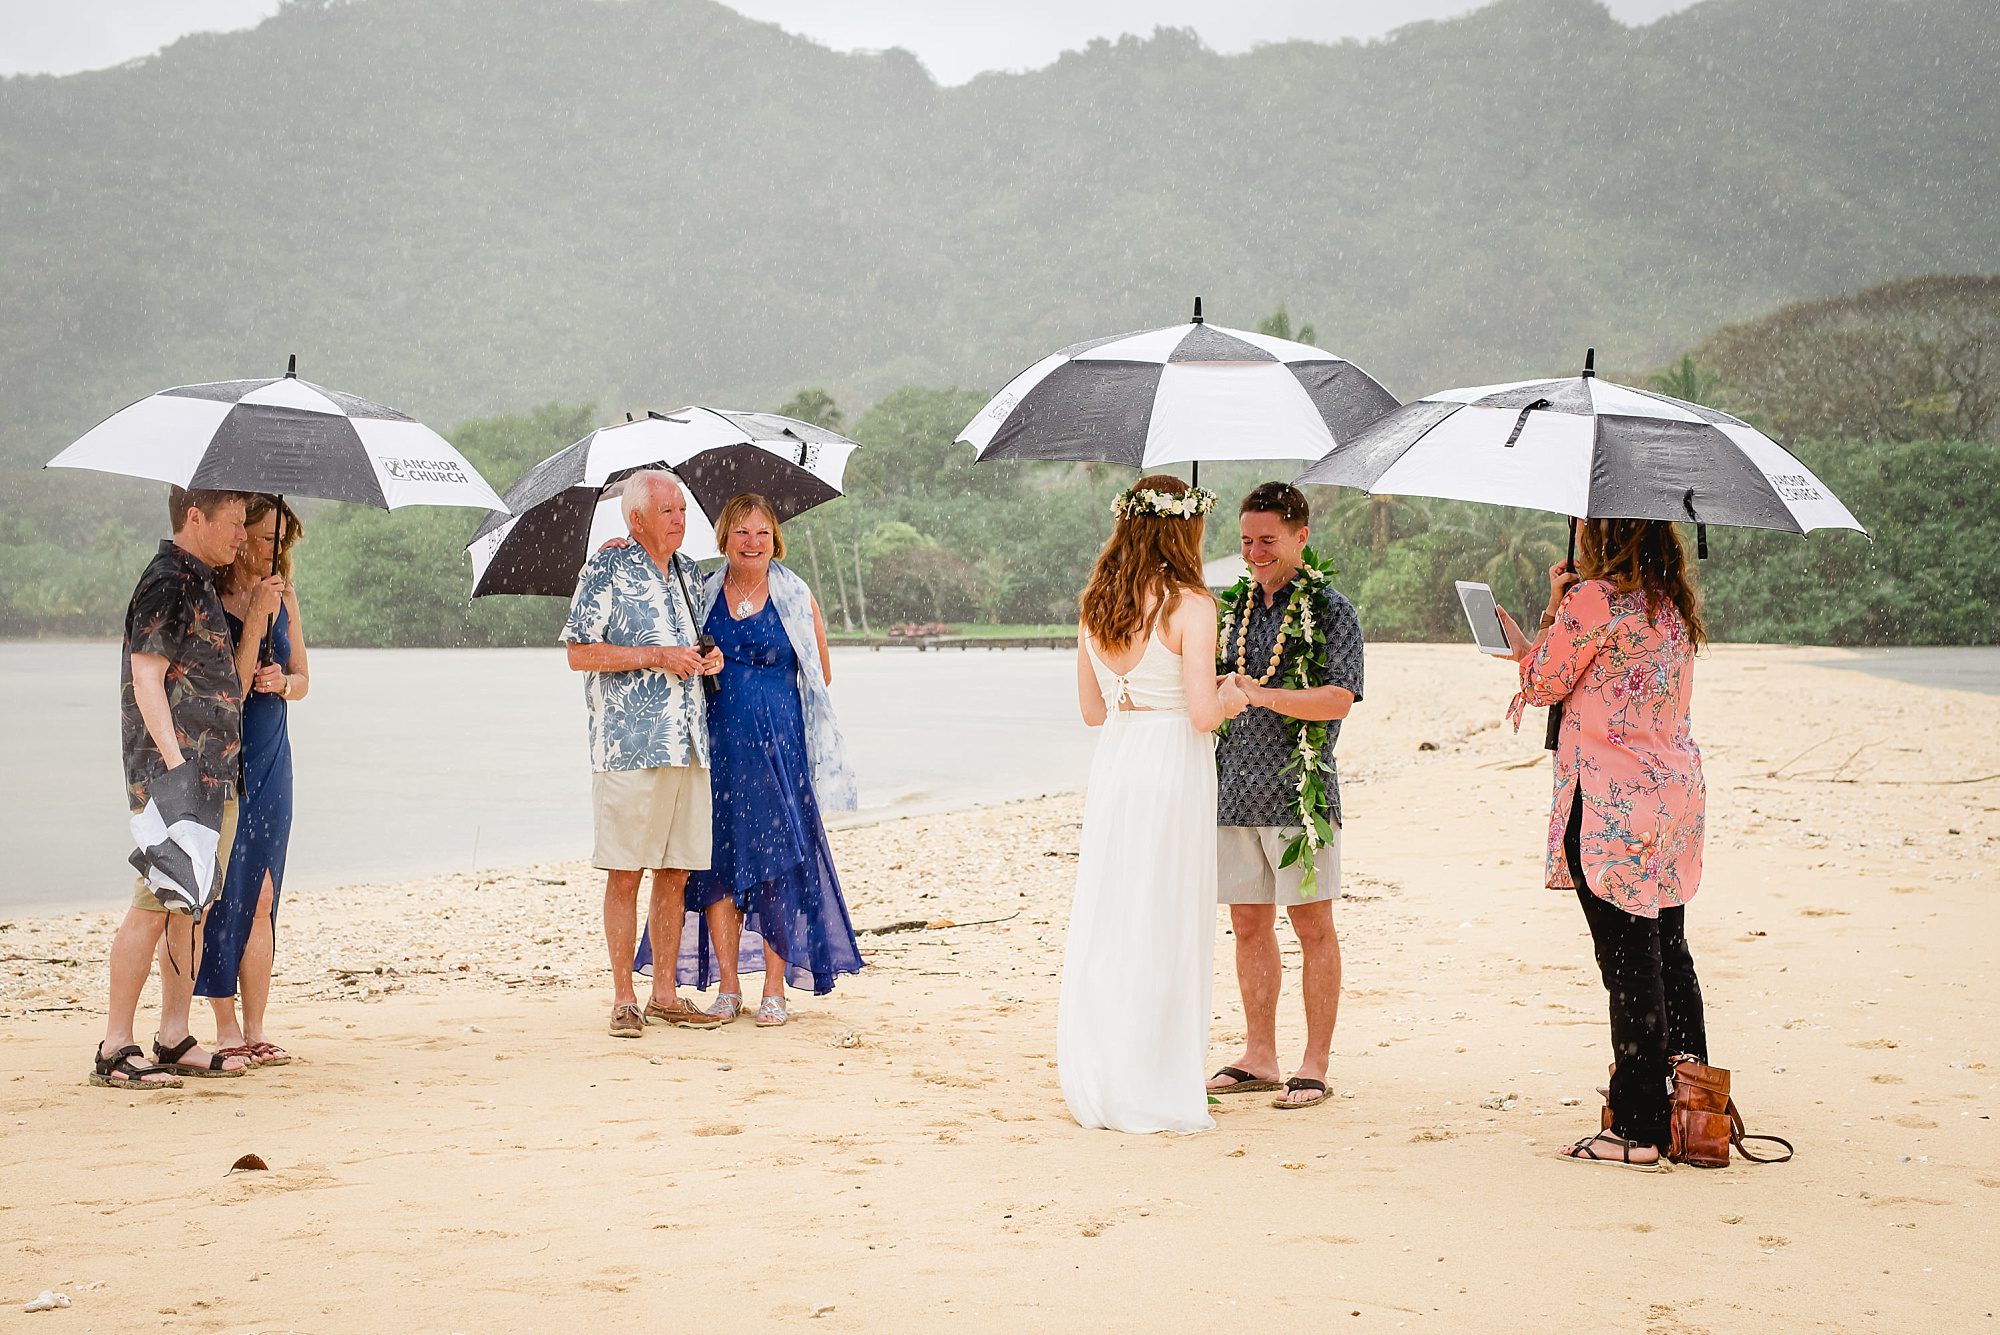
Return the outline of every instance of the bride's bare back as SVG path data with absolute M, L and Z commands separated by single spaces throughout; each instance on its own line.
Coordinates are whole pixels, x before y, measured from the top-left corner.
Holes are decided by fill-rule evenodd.
M 1147 610 L 1142 622 L 1149 630 L 1116 647 L 1094 645 L 1086 628 L 1079 625 L 1078 684 L 1080 710 L 1087 726 L 1100 726 L 1114 706 L 1098 677 L 1093 661 L 1121 684 L 1114 707 L 1121 711 L 1185 707 L 1196 730 L 1211 732 L 1225 716 L 1231 717 L 1243 707 L 1233 686 L 1218 692 L 1214 670 L 1217 623 L 1216 604 L 1205 596 L 1179 593 L 1163 617 L 1157 602 Z M 1175 662 L 1170 669 L 1179 677 L 1174 687 L 1140 691 L 1166 702 L 1158 705 L 1135 700 L 1125 681 L 1140 671 L 1155 642 Z

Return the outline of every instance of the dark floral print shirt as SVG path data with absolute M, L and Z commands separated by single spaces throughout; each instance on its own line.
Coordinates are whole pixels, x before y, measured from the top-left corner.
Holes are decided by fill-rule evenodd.
M 133 653 L 155 654 L 169 661 L 164 688 L 179 747 L 205 786 L 220 787 L 226 795 L 235 791 L 239 771 L 242 689 L 235 661 L 235 642 L 222 607 L 213 568 L 165 540 L 135 587 L 126 617 L 121 676 L 121 722 L 124 769 L 130 807 L 135 813 L 146 806 L 149 785 L 167 769 L 137 706 L 131 666 Z
M 1296 808 L 1297 772 L 1285 773 L 1296 753 L 1290 719 L 1271 710 L 1253 706 L 1233 721 L 1217 748 L 1219 782 L 1218 825 L 1300 829 Z M 1358 703 L 1363 693 L 1364 640 L 1359 619 L 1349 600 L 1329 586 L 1322 586 L 1314 613 L 1325 635 L 1325 679 L 1313 685 L 1346 688 Z M 1261 590 L 1253 583 L 1238 609 L 1219 625 L 1218 672 L 1236 671 L 1237 639 L 1242 616 L 1249 615 L 1244 661 L 1250 678 L 1264 675 L 1293 588 L 1288 584 L 1267 608 Z M 1342 721 L 1328 721 L 1321 776 L 1329 801 L 1329 814 L 1336 827 L 1344 823 L 1334 755 Z M 1282 665 L 1270 680 L 1276 684 L 1291 667 L 1296 645 L 1288 642 Z

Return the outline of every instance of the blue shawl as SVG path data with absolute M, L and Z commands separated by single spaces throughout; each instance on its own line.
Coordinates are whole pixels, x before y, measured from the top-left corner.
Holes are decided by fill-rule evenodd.
M 769 593 L 798 660 L 798 679 L 807 749 L 816 796 L 822 811 L 854 811 L 858 806 L 858 781 L 848 762 L 845 745 L 821 669 L 810 588 L 802 578 L 775 559 L 769 566 Z M 720 596 L 727 562 L 704 579 L 701 618 L 704 624 Z

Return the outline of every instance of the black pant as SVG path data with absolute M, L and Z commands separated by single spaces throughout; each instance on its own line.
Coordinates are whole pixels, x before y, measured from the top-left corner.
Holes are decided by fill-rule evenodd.
M 1580 834 L 1583 797 L 1575 792 L 1565 842 L 1570 872 L 1593 939 L 1595 955 L 1609 998 L 1610 1025 L 1616 1065 L 1609 1088 L 1613 1132 L 1634 1142 L 1666 1148 L 1669 1138 L 1669 1057 L 1688 1054 L 1708 1063 L 1702 996 L 1685 935 L 1685 907 L 1663 908 L 1656 920 L 1635 916 L 1590 892 L 1581 863 Z

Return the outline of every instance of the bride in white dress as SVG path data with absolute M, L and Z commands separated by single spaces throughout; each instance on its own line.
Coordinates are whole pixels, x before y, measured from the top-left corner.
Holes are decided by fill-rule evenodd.
M 1205 1085 L 1216 904 L 1215 826 L 1217 787 L 1212 730 L 1248 703 L 1234 684 L 1216 684 L 1217 607 L 1200 574 L 1204 520 L 1216 497 L 1165 474 L 1146 477 L 1114 501 L 1117 522 L 1082 596 L 1078 654 L 1078 700 L 1085 724 L 1103 729 L 1091 769 L 1061 987 L 1057 1051 L 1061 1088 L 1072 1115 L 1082 1126 L 1134 1132 L 1195 1132 L 1211 1128 Z

